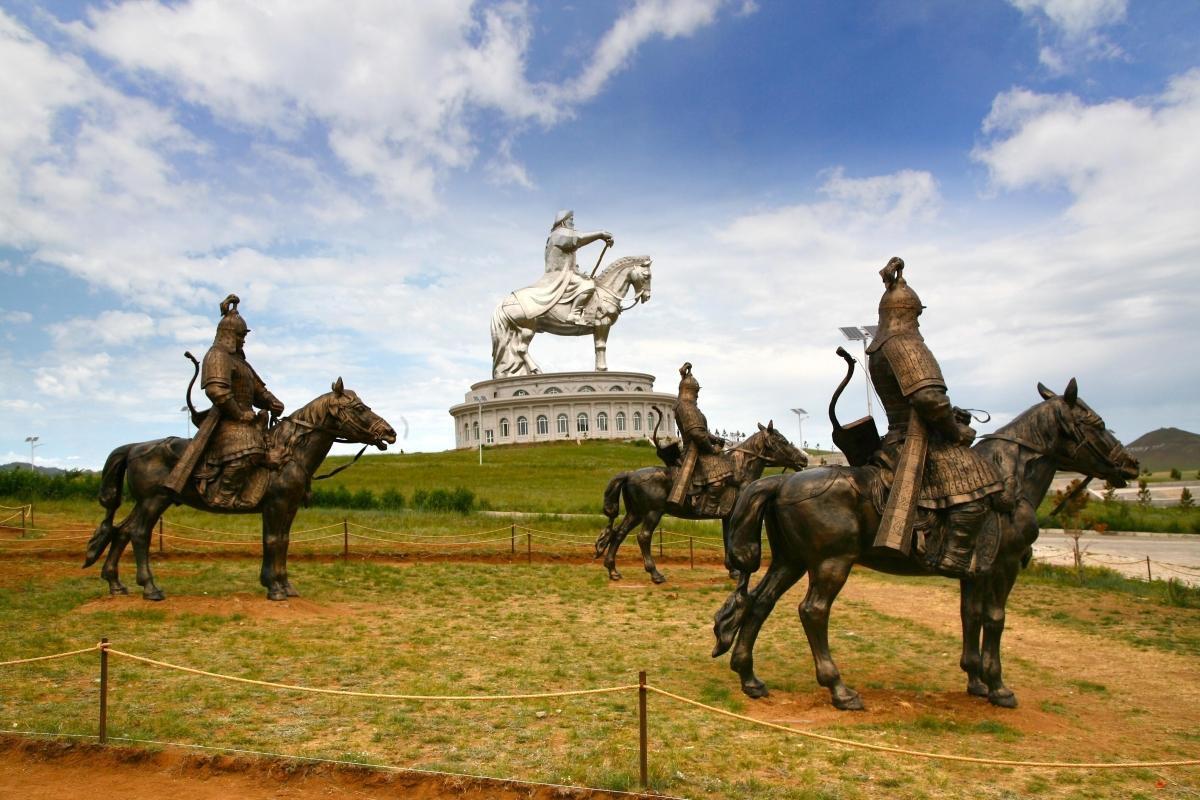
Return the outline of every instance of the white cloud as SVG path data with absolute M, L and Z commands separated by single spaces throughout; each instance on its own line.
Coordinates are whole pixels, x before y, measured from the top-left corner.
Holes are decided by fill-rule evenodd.
M 106 353 L 97 353 L 86 357 L 71 359 L 64 359 L 55 365 L 38 368 L 35 374 L 35 385 L 40 392 L 56 400 L 66 400 L 78 398 L 90 394 L 106 375 L 112 363 L 112 358 Z
M 0 308 L 0 322 L 11 324 L 27 324 L 33 321 L 33 316 L 30 312 L 14 310 L 6 311 Z
M 1008 0 L 1011 4 L 1028 17 L 1039 27 L 1039 37 L 1051 42 L 1040 47 L 1039 60 L 1051 73 L 1060 74 L 1069 70 L 1074 61 L 1083 60 L 1117 58 L 1123 55 L 1122 49 L 1101 32 L 1104 28 L 1116 25 L 1124 20 L 1127 8 L 1127 0 Z

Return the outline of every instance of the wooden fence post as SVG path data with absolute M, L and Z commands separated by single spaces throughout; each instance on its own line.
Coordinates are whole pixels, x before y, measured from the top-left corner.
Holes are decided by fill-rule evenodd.
M 663 555 L 663 532 L 661 527 L 658 532 L 659 534 L 659 558 L 662 559 Z
M 648 788 L 648 759 L 647 690 L 647 673 L 643 669 L 639 674 L 639 764 L 640 784 L 643 789 Z
M 531 538 L 531 533 L 527 533 L 527 563 L 531 565 L 532 561 Z
M 1152 582 L 1151 565 L 1151 561 L 1149 556 L 1147 554 L 1146 559 L 1146 564 L 1148 580 L 1150 582 Z
M 26 534 L 26 508 L 22 505 L 21 513 L 22 538 L 25 538 Z
M 510 525 L 511 547 L 511 553 L 515 555 L 515 523 Z
M 694 537 L 689 536 L 689 552 L 690 568 L 694 570 Z
M 108 682 L 108 654 L 107 649 L 108 639 L 104 636 L 101 640 L 100 657 L 100 691 L 99 714 L 99 741 L 102 745 L 107 743 L 107 704 Z
M 158 550 L 161 555 L 164 551 L 163 532 L 164 524 L 161 515 L 158 522 Z
M 28 504 L 29 520 L 29 526 L 31 530 L 36 527 L 34 519 L 33 503 Z
M 349 550 L 348 527 L 348 520 L 344 517 L 343 524 L 343 559 L 348 558 Z

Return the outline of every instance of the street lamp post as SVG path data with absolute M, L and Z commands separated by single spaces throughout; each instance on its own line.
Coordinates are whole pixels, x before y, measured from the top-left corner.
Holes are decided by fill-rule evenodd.
M 35 448 L 42 445 L 38 443 L 40 436 L 30 436 L 25 438 L 25 442 L 29 443 L 30 447 L 30 468 L 32 472 L 35 468 Z
M 873 416 L 871 397 L 871 385 L 870 378 L 867 368 L 867 342 L 874 337 L 878 329 L 877 325 L 863 325 L 861 326 L 848 326 L 839 328 L 845 338 L 850 341 L 861 341 L 864 355 L 861 363 L 866 387 L 867 416 Z
M 809 414 L 804 408 L 793 408 L 790 410 L 798 416 L 799 437 L 799 441 L 802 448 L 803 448 L 803 441 L 802 424 L 804 419 L 808 418 Z
M 190 432 L 191 420 L 190 411 L 187 405 L 183 405 L 179 410 L 185 414 L 185 438 L 190 438 Z

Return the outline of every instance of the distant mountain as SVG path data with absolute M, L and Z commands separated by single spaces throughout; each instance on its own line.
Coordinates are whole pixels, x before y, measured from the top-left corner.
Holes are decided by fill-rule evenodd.
M 1157 471 L 1178 468 L 1182 470 L 1193 470 L 1200 467 L 1200 435 L 1175 428 L 1161 428 L 1143 435 L 1125 447 L 1138 459 L 1142 467 Z
M 0 466 L 0 471 L 24 470 L 28 470 L 30 466 L 29 462 L 12 462 Z M 36 466 L 35 468 L 38 473 L 49 475 L 60 475 L 65 474 L 69 471 L 53 467 Z

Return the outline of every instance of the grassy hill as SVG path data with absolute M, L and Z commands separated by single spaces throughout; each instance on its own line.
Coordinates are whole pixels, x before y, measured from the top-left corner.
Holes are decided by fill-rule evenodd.
M 1172 468 L 1183 470 L 1194 470 L 1200 467 L 1200 435 L 1175 428 L 1161 428 L 1143 435 L 1127 445 L 1127 449 L 1138 459 L 1142 467 L 1155 471 L 1168 470 Z
M 350 490 L 368 489 L 378 495 L 392 488 L 411 498 L 415 489 L 451 489 L 461 486 L 470 489 L 487 508 L 544 513 L 600 513 L 604 488 L 615 473 L 660 463 L 651 444 L 643 442 L 588 441 L 499 446 L 484 449 L 481 467 L 476 449 L 428 453 L 364 455 L 355 466 L 329 480 L 315 484 L 323 489 L 344 485 Z M 321 471 L 349 462 L 350 457 L 331 457 Z

